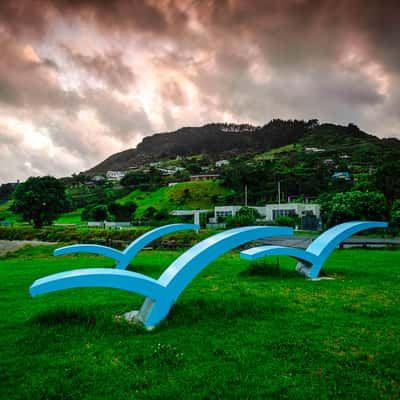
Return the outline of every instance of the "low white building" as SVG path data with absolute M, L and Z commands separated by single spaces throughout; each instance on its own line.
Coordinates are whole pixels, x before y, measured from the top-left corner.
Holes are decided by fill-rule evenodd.
M 230 216 L 235 216 L 238 211 L 245 206 L 216 206 L 214 209 L 214 217 L 217 222 L 219 218 L 224 218 Z M 246 206 L 255 210 L 263 217 L 265 216 L 265 207 Z
M 320 218 L 320 204 L 300 203 L 282 203 L 280 204 L 269 204 L 265 206 L 265 219 L 268 221 L 273 221 L 276 217 L 281 216 L 295 216 L 302 217 L 310 215 Z
M 225 159 L 223 160 L 219 160 L 215 162 L 215 166 L 217 167 L 221 167 L 225 165 L 229 165 L 230 164 L 229 160 L 225 160 Z
M 320 218 L 320 204 L 298 203 L 282 203 L 280 204 L 269 204 L 259 207 L 247 206 L 257 211 L 261 216 L 261 217 L 267 221 L 272 221 L 279 216 L 296 216 L 300 217 L 309 216 L 314 216 Z M 217 222 L 220 218 L 224 218 L 230 216 L 235 216 L 236 214 L 243 206 L 217 206 L 214 210 L 214 217 Z

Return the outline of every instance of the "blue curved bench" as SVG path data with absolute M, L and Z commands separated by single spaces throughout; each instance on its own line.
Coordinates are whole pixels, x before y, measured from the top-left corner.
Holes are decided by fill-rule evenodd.
M 106 246 L 90 244 L 80 244 L 67 246 L 56 249 L 53 254 L 56 256 L 74 253 L 90 253 L 105 256 L 114 259 L 117 263 L 115 268 L 120 269 L 126 269 L 129 264 L 136 255 L 142 249 L 148 244 L 157 239 L 167 234 L 183 230 L 198 230 L 200 227 L 196 224 L 183 224 L 180 223 L 176 224 L 172 224 L 159 227 L 147 232 L 136 239 L 123 251 L 119 251 L 113 248 Z
M 240 253 L 242 259 L 254 260 L 262 257 L 276 255 L 284 255 L 293 257 L 299 261 L 296 267 L 296 270 L 309 278 L 313 279 L 317 278 L 322 267 L 327 259 L 336 247 L 343 241 L 354 234 L 364 230 L 375 228 L 388 228 L 388 222 L 366 221 L 353 221 L 337 225 L 329 229 L 319 236 L 304 250 L 283 246 L 263 246 L 251 248 Z
M 73 270 L 52 275 L 36 280 L 29 289 L 32 297 L 43 294 L 72 288 L 89 287 L 104 287 L 125 290 L 147 296 L 136 318 L 147 327 L 155 326 L 164 319 L 179 296 L 187 286 L 204 268 L 219 256 L 232 249 L 249 242 L 269 236 L 282 235 L 293 235 L 293 229 L 285 227 L 276 227 L 254 226 L 233 229 L 214 235 L 200 242 L 186 251 L 171 264 L 157 280 L 139 273 L 117 269 L 98 268 Z

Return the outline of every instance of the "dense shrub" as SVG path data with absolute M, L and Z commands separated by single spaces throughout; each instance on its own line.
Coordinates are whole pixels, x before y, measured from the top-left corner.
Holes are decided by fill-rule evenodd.
M 113 229 L 77 228 L 52 227 L 37 229 L 30 227 L 0 227 L 0 240 L 38 240 L 51 242 L 96 243 L 102 243 L 110 245 L 113 247 L 123 247 L 147 231 L 142 229 L 125 229 L 121 230 Z M 191 246 L 208 236 L 211 232 L 203 231 L 198 234 L 194 231 L 181 231 L 165 236 L 151 243 L 151 247 L 156 248 L 183 248 Z
M 260 218 L 260 215 L 257 210 L 253 209 L 254 208 L 244 206 L 234 215 L 236 216 L 228 217 L 226 218 L 226 222 L 228 227 L 241 226 L 246 226 L 255 225 L 256 223 L 257 218 Z
M 388 217 L 388 207 L 384 195 L 378 192 L 368 192 L 352 191 L 354 192 L 338 193 L 327 199 L 322 206 L 322 211 L 324 214 L 324 218 L 328 227 L 348 221 L 357 220 L 386 220 Z
M 281 226 L 285 226 L 295 228 L 298 223 L 298 218 L 286 216 L 279 216 L 273 221 L 274 225 Z

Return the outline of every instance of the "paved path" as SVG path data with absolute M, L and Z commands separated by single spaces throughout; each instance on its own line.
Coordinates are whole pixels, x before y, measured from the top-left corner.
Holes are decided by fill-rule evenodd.
M 275 237 L 270 237 L 263 239 L 257 241 L 258 244 L 263 245 L 285 246 L 290 247 L 307 248 L 314 238 L 310 236 L 273 236 Z
M 36 246 L 41 245 L 50 245 L 54 243 L 49 242 L 45 242 L 34 240 L 11 240 L 13 241 L 7 240 L 0 240 L 0 256 L 2 256 L 8 253 L 9 252 L 13 252 L 26 245 Z
M 307 248 L 308 246 L 316 237 L 306 236 L 276 236 L 270 237 L 257 241 L 261 245 L 287 246 L 290 247 Z M 362 246 L 371 247 L 381 247 L 391 245 L 400 245 L 400 240 L 396 239 L 378 238 L 372 238 L 353 237 L 346 239 L 343 243 L 344 247 Z

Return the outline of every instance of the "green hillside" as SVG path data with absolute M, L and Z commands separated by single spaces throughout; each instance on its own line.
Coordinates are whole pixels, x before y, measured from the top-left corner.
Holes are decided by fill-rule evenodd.
M 4 220 L 9 222 L 16 223 L 18 218 L 13 212 L 8 209 L 11 207 L 12 201 L 10 200 L 0 205 L 0 220 Z
M 62 214 L 55 222 L 54 220 L 54 224 L 75 224 L 79 225 L 81 224 L 86 225 L 87 223 L 86 222 L 81 220 L 81 214 L 83 210 L 83 208 L 79 208 L 77 209 L 67 213 Z
M 231 193 L 214 182 L 205 181 L 203 182 L 183 182 L 170 187 L 163 187 L 153 192 L 144 192 L 140 190 L 133 191 L 126 196 L 117 201 L 122 205 L 130 201 L 135 202 L 138 206 L 135 216 L 141 216 L 146 209 L 151 206 L 157 209 L 166 209 L 169 211 L 176 209 L 204 209 L 211 208 L 217 203 L 223 202 L 224 198 Z

